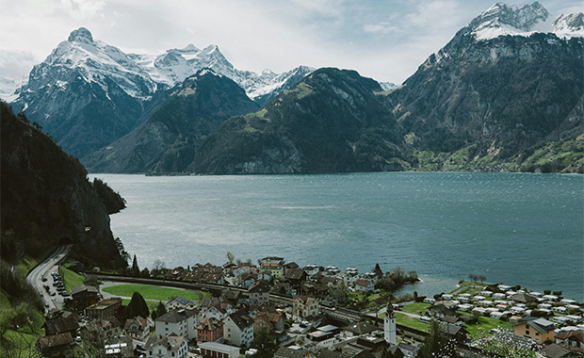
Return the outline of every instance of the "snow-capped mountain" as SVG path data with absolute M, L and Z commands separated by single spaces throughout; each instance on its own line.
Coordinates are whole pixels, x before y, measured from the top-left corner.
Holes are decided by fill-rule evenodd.
M 182 49 L 171 49 L 160 55 L 148 55 L 130 54 L 129 56 L 155 81 L 172 87 L 205 68 L 210 68 L 217 74 L 227 77 L 235 82 L 244 89 L 249 97 L 261 104 L 265 103 L 280 91 L 289 88 L 315 69 L 304 66 L 300 66 L 290 71 L 281 74 L 277 74 L 269 70 L 265 70 L 260 74 L 250 71 L 238 70 L 225 58 L 216 45 L 211 45 L 201 50 L 190 44 Z
M 248 96 L 261 104 L 274 97 L 279 91 L 289 88 L 313 70 L 303 66 L 285 73 L 277 74 L 267 70 L 260 74 L 236 69 L 223 55 L 214 44 L 201 50 L 190 44 L 182 49 L 171 49 L 160 55 L 127 54 L 115 47 L 94 39 L 90 31 L 82 27 L 71 32 L 67 40 L 60 43 L 43 62 L 35 66 L 29 75 L 28 82 L 22 85 L 12 97 L 4 90 L 3 98 L 10 98 L 15 111 L 24 110 L 29 119 L 38 123 L 52 136 L 56 138 L 65 151 L 80 158 L 114 141 L 135 128 L 147 118 L 150 111 L 164 99 L 166 90 L 182 82 L 202 69 L 209 68 L 217 74 L 231 79 L 244 89 Z M 9 89 L 14 83 L 3 81 L 0 87 Z
M 487 40 L 506 35 L 521 36 L 529 36 L 534 33 L 538 32 L 547 33 L 553 33 L 562 38 L 577 36 L 581 37 L 584 36 L 584 25 L 582 13 L 565 15 L 562 14 L 554 19 L 551 14 L 547 11 L 543 5 L 536 1 L 530 5 L 509 5 L 502 3 L 497 3 L 474 19 L 465 29 L 473 34 L 477 40 Z

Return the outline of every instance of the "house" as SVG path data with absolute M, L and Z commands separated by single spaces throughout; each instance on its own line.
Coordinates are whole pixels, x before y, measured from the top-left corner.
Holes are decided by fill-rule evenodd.
M 284 264 L 284 276 L 290 270 L 294 269 L 298 269 L 299 267 L 299 265 L 295 262 L 292 262 Z
M 223 321 L 223 337 L 225 342 L 235 346 L 250 346 L 254 338 L 254 329 L 253 320 L 245 310 L 240 310 L 226 317 Z
M 232 346 L 218 343 L 214 342 L 203 342 L 198 344 L 200 351 L 201 355 L 205 357 L 228 358 L 238 358 L 240 353 L 240 349 Z
M 552 358 L 569 358 L 584 357 L 584 353 L 572 351 L 564 347 L 554 343 L 542 349 L 539 353 L 539 357 Z
M 292 269 L 287 269 L 284 277 L 289 281 L 292 286 L 297 286 L 302 282 L 306 281 L 306 279 L 308 276 L 304 270 L 300 268 L 296 268 Z
M 102 320 L 94 319 L 90 321 L 80 329 L 80 334 L 84 341 L 98 342 L 102 342 L 109 339 L 113 339 L 119 337 L 121 333 L 122 327 L 120 322 L 115 318 L 110 319 L 112 320 Z
M 252 285 L 248 289 L 249 299 L 250 305 L 260 305 L 269 304 L 269 294 L 270 288 L 264 281 L 258 281 Z
M 428 308 L 428 310 L 431 316 L 436 318 L 440 320 L 444 320 L 445 317 L 449 316 L 454 317 L 458 317 L 458 315 L 455 309 L 452 309 L 448 308 L 443 304 L 438 304 Z
M 200 319 L 206 318 L 207 319 L 213 318 L 219 321 L 223 320 L 230 312 L 229 313 L 224 309 L 222 308 L 220 303 L 215 303 L 208 306 L 208 307 L 201 310 L 199 315 Z
M 157 334 L 166 336 L 172 333 L 178 336 L 186 337 L 188 341 L 197 338 L 197 333 L 198 319 L 197 312 L 183 309 L 179 309 L 170 311 L 161 316 L 157 317 L 155 321 L 155 329 Z
M 260 268 L 266 270 L 270 270 L 272 274 L 275 278 L 282 278 L 284 274 L 284 259 L 279 257 L 266 257 L 260 260 Z
M 60 333 L 61 334 L 43 336 L 38 339 L 36 346 L 37 350 L 41 352 L 43 357 L 59 357 L 68 356 L 73 340 L 72 336 L 70 332 Z
M 310 296 L 295 296 L 293 300 L 292 307 L 292 314 L 295 319 L 300 320 L 317 317 L 320 313 L 320 305 L 318 301 L 314 297 Z
M 146 340 L 150 334 L 151 329 L 154 324 L 150 319 L 138 316 L 136 317 L 127 319 L 124 325 L 124 331 L 126 335 L 132 337 L 130 338 L 136 339 L 142 341 Z
M 555 330 L 555 324 L 543 318 L 527 317 L 520 319 L 514 327 L 514 334 L 522 337 L 526 337 L 531 338 L 537 341 L 541 344 L 548 341 L 553 342 L 554 338 Z
M 566 348 L 573 350 L 579 350 L 584 352 L 584 332 L 580 331 L 572 330 L 567 331 L 560 332 L 555 336 L 555 340 L 556 344 L 560 345 Z
M 241 286 L 245 288 L 249 288 L 252 285 L 257 281 L 257 274 L 248 273 L 244 273 L 238 276 L 237 276 L 235 281 L 238 286 Z
M 283 316 L 279 312 L 275 311 L 258 311 L 254 313 L 253 318 L 254 332 L 257 333 L 262 329 L 266 329 L 271 333 L 280 333 L 284 331 L 285 325 L 285 320 Z
M 95 304 L 100 301 L 98 289 L 94 286 L 82 284 L 82 285 L 75 286 L 71 288 L 71 295 L 73 300 L 79 307 L 84 308 L 91 305 Z
M 118 297 L 103 300 L 99 302 L 89 306 L 85 308 L 85 315 L 88 319 L 92 319 L 107 320 L 114 318 L 117 311 L 122 305 L 122 299 Z
M 374 332 L 382 330 L 382 328 L 372 324 L 365 321 L 353 323 L 346 326 L 342 327 L 343 335 L 345 337 L 351 337 L 369 335 Z
M 446 333 L 447 337 L 451 339 L 453 339 L 459 343 L 463 343 L 467 340 L 468 336 L 468 332 L 463 326 L 447 323 L 443 323 L 441 326 L 441 330 Z
M 243 262 L 238 265 L 234 268 L 232 270 L 233 276 L 236 277 L 241 275 L 244 273 L 253 273 L 253 274 L 257 273 L 257 268 L 256 266 L 252 264 L 247 262 Z
M 365 279 L 359 279 L 355 281 L 355 285 L 354 287 L 355 291 L 360 292 L 371 292 L 375 289 L 373 281 Z
M 240 299 L 242 298 L 242 293 L 238 290 L 236 290 L 228 288 L 222 292 L 221 297 L 224 301 L 227 301 L 234 305 L 234 306 L 238 304 Z
M 274 278 L 271 271 L 269 270 L 263 270 L 258 273 L 258 280 L 261 280 L 269 283 L 273 281 L 274 279 Z
M 147 353 L 147 357 L 160 358 L 188 358 L 188 347 L 186 339 L 183 337 L 172 333 L 168 335 L 164 335 L 156 334 L 149 337 L 145 344 L 145 349 Z
M 197 342 L 212 342 L 223 343 L 223 323 L 214 318 L 207 319 L 203 318 L 197 327 Z
M 79 329 L 79 325 L 77 320 L 75 316 L 71 315 L 64 318 L 59 318 L 48 320 L 40 327 L 44 329 L 47 336 L 57 335 L 65 333 L 69 333 L 73 336 L 77 336 L 77 330 Z
M 198 306 L 198 301 L 187 299 L 181 296 L 172 299 L 166 302 L 165 306 L 168 312 L 169 311 L 179 309 L 183 309 L 192 310 L 196 309 Z

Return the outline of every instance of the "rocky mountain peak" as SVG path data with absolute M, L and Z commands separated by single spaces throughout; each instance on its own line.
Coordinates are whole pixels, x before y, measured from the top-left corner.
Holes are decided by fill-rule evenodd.
M 573 36 L 577 36 L 584 37 L 584 14 L 581 12 L 577 13 L 564 15 L 564 14 L 559 16 L 554 20 L 553 25 L 555 32 L 562 34 L 568 34 Z
M 94 43 L 93 38 L 91 32 L 87 29 L 83 27 L 80 28 L 75 30 L 71 32 L 69 37 L 68 38 L 68 42 L 90 43 Z
M 508 34 L 514 34 L 524 32 L 543 30 L 543 27 L 550 27 L 547 23 L 550 18 L 550 13 L 538 1 L 530 5 L 509 5 L 502 3 L 497 3 L 474 19 L 468 24 L 470 29 L 477 39 L 488 39 Z

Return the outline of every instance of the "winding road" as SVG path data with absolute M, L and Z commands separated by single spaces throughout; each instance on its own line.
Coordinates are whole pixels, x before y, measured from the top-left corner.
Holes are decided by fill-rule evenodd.
M 62 307 L 63 297 L 57 294 L 51 297 L 50 293 L 45 290 L 43 286 L 45 285 L 49 286 L 53 293 L 55 289 L 52 285 L 54 281 L 50 273 L 54 272 L 58 272 L 58 264 L 62 262 L 68 255 L 73 245 L 69 244 L 70 245 L 61 245 L 47 258 L 37 265 L 34 269 L 30 271 L 27 277 L 28 280 L 42 296 L 46 304 L 47 311 L 54 308 L 60 309 Z M 43 278 L 47 279 L 43 283 Z

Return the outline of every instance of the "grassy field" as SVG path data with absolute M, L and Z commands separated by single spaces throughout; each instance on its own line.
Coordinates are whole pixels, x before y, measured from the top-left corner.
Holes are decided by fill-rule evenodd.
M 416 318 L 413 318 L 408 316 L 404 314 L 400 314 L 399 312 L 396 312 L 396 323 L 408 327 L 416 329 L 421 331 L 428 332 L 429 332 L 429 324 L 421 322 Z
M 480 316 L 478 319 L 478 324 L 474 325 L 470 325 L 464 324 L 464 326 L 472 337 L 476 338 L 481 336 L 481 333 L 484 334 L 490 335 L 490 330 L 494 328 L 503 329 L 513 327 L 510 323 L 499 320 L 493 318 Z
M 125 284 L 123 285 L 113 286 L 104 288 L 101 290 L 111 294 L 123 297 L 131 297 L 134 292 L 139 292 L 145 299 L 156 300 L 164 302 L 172 298 L 179 296 L 189 299 L 200 299 L 206 296 L 211 297 L 212 295 L 206 292 L 186 290 L 145 285 L 129 284 Z
M 414 303 L 406 306 L 401 309 L 402 311 L 414 314 L 426 315 L 427 309 L 427 308 L 431 306 L 432 305 L 428 303 L 424 303 L 420 302 L 421 303 Z M 420 310 L 422 313 L 420 314 Z
M 71 292 L 71 288 L 79 285 L 83 284 L 84 280 L 84 277 L 64 267 L 61 267 L 61 270 L 63 277 L 64 282 L 66 289 L 69 293 Z

